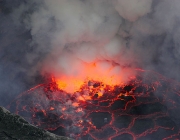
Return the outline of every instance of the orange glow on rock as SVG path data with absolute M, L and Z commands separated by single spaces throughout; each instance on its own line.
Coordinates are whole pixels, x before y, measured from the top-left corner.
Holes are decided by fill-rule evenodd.
M 54 107 L 50 107 L 49 111 L 50 110 L 51 111 L 55 109 Z
M 79 103 L 76 102 L 72 104 L 72 106 L 77 107 L 79 106 Z

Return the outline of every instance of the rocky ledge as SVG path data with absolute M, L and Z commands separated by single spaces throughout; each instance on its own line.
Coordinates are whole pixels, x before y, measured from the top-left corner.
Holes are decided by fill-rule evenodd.
M 38 128 L 37 127 L 30 124 L 24 119 L 21 117 L 17 115 L 11 113 L 6 109 L 4 107 L 0 107 L 0 140 L 73 140 L 71 139 L 66 137 L 60 136 L 58 136 L 42 129 Z

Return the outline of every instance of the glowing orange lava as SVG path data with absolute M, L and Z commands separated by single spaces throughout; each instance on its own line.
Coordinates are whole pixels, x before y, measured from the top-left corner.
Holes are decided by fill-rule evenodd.
M 94 63 L 90 64 L 87 64 L 82 67 L 81 72 L 74 76 L 69 76 L 65 75 L 58 77 L 53 78 L 53 81 L 57 83 L 59 89 L 63 90 L 69 93 L 73 93 L 77 91 L 79 91 L 82 86 L 83 85 L 89 81 L 96 81 L 101 82 L 106 85 L 113 86 L 117 85 L 121 85 L 125 80 L 125 78 L 129 77 L 126 75 L 131 75 L 128 73 L 133 73 L 126 70 L 120 70 L 122 69 L 118 66 L 107 65 L 102 63 Z M 102 94 L 100 91 L 99 96 L 102 96 Z M 84 98 L 86 98 L 85 96 Z
M 58 86 L 58 88 L 70 93 L 77 91 L 78 91 L 83 84 L 84 82 L 82 80 L 74 78 L 64 78 L 60 79 L 54 79 L 54 80 Z

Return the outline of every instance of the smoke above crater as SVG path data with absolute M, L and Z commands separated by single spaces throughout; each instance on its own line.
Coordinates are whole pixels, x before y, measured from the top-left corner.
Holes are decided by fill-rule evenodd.
M 21 18 L 23 13 L 32 9 L 31 13 L 25 16 L 22 21 L 31 32 L 32 38 L 32 43 L 38 45 L 35 49 L 35 53 L 42 52 L 46 54 L 45 58 L 40 63 L 40 70 L 43 74 L 47 73 L 52 75 L 57 78 L 67 77 L 73 77 L 84 80 L 87 78 L 94 80 L 102 80 L 102 77 L 119 77 L 108 80 L 106 84 L 110 84 L 109 81 L 115 84 L 126 81 L 133 73 L 130 69 L 137 66 L 138 62 L 136 62 L 136 56 L 129 45 L 130 28 L 132 28 L 132 23 L 134 22 L 151 11 L 151 7 L 152 1 L 147 0 L 142 2 L 136 1 L 129 2 L 119 1 L 109 1 L 105 0 L 95 1 L 97 0 L 89 1 L 83 1 L 77 0 L 73 1 L 61 0 L 62 1 L 56 0 L 52 1 L 46 0 L 40 3 L 32 2 L 32 1 L 27 4 L 21 5 L 20 8 L 14 11 L 20 16 L 17 20 Z M 29 59 L 36 59 L 32 53 Z M 35 3 L 36 8 L 32 8 Z M 95 67 L 88 67 L 92 65 Z
M 90 74 L 90 78 L 98 79 L 108 75 L 110 77 L 121 77 L 119 81 L 113 78 L 115 84 L 126 80 L 129 76 L 134 75 L 134 68 L 138 68 L 149 69 L 157 71 L 168 77 L 173 78 L 179 81 L 180 77 L 178 74 L 180 69 L 179 62 L 179 38 L 180 32 L 179 21 L 180 17 L 179 12 L 180 1 L 176 0 L 169 1 L 165 0 L 158 1 L 152 0 L 131 0 L 127 1 L 123 0 L 51 0 L 30 0 L 18 1 L 19 0 L 1 3 L 1 15 L 2 19 L 1 26 L 2 31 L 1 36 L 2 43 L 1 48 L 1 56 L 14 55 L 6 60 L 11 70 L 14 66 L 13 75 L 16 75 L 14 79 L 23 83 L 24 81 L 17 76 L 20 73 L 29 77 L 24 80 L 35 84 L 36 81 L 32 80 L 36 74 L 44 75 L 49 74 L 59 78 L 69 78 L 73 77 L 77 78 L 86 79 Z M 1 60 L 0 66 L 5 72 L 7 69 L 3 64 L 5 60 Z M 2 78 L 9 84 L 13 83 L 11 80 L 7 80 L 7 78 Z M 13 46 L 13 39 L 16 38 L 16 47 Z M 25 86 L 17 83 L 16 88 Z M 17 57 L 18 65 L 14 61 L 14 57 Z M 2 71 L 0 75 L 4 75 Z M 9 43 L 7 48 L 7 41 Z M 23 45 L 22 40 L 25 42 Z

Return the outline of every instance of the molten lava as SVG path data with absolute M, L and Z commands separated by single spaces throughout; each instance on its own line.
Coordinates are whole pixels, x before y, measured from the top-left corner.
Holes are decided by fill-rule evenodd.
M 10 110 L 11 110 L 20 115 L 33 124 L 59 135 L 69 136 L 77 140 L 127 140 L 125 139 L 134 140 L 142 140 L 146 139 L 165 140 L 180 139 L 180 134 L 179 123 L 180 118 L 177 112 L 180 112 L 179 105 L 180 107 L 180 84 L 175 82 L 169 81 L 165 78 L 153 72 L 147 72 L 139 70 L 137 75 L 134 79 L 130 79 L 128 83 L 114 86 L 113 84 L 109 85 L 101 81 L 95 81 L 93 80 L 81 83 L 78 83 L 77 90 L 70 94 L 69 94 L 61 89 L 65 89 L 69 81 L 57 83 L 57 79 L 51 83 L 40 85 L 22 94 L 10 104 Z
M 59 79 L 52 78 L 52 81 L 56 83 L 59 89 L 61 89 L 67 92 L 71 93 L 75 91 L 78 91 L 80 88 L 84 83 L 82 80 L 74 78 L 66 78 L 68 77 Z
M 72 93 L 80 90 L 80 89 L 83 85 L 85 83 L 89 81 L 97 81 L 102 83 L 105 85 L 113 86 L 117 85 L 121 85 L 124 84 L 125 81 L 129 80 L 130 76 L 132 77 L 134 73 L 135 72 L 129 71 L 131 70 L 125 69 L 121 70 L 119 66 L 116 66 L 110 65 L 106 63 L 93 63 L 91 64 L 85 64 L 77 76 L 76 75 L 74 76 L 61 75 L 60 77 L 53 77 L 52 80 L 53 82 L 57 83 L 59 89 L 63 90 L 69 93 Z M 125 75 L 124 73 L 129 73 Z

